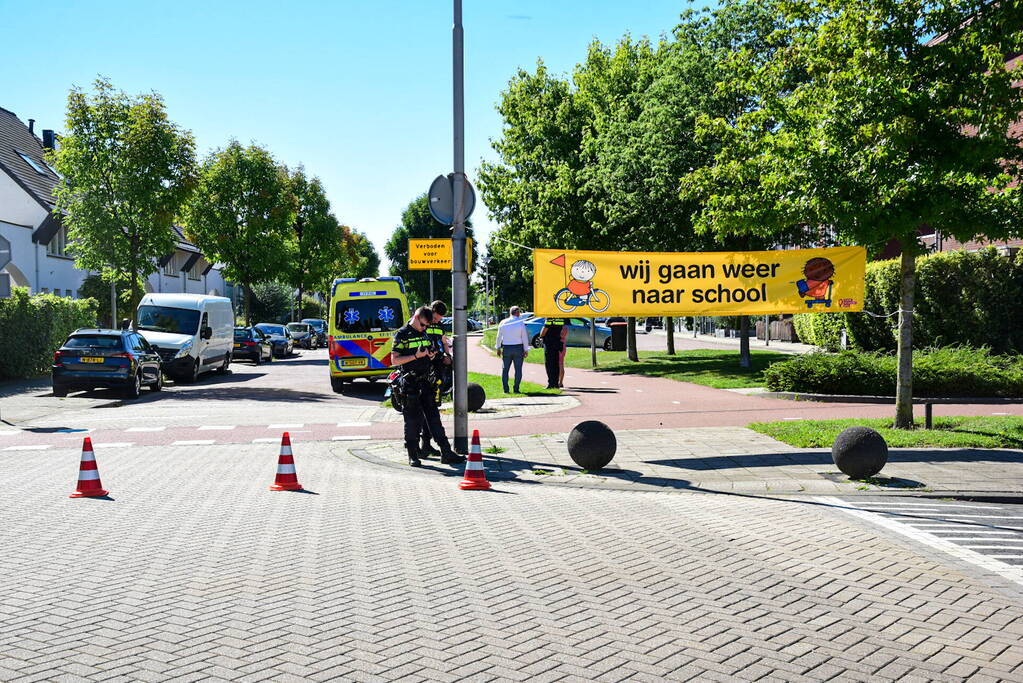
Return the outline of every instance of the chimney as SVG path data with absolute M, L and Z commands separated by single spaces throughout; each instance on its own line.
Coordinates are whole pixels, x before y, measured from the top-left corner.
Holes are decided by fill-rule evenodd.
M 53 130 L 49 129 L 44 129 L 42 132 L 42 145 L 44 149 L 51 150 L 55 150 L 55 135 Z
M 28 121 L 28 126 L 30 133 L 34 133 L 34 127 L 35 119 L 29 118 Z

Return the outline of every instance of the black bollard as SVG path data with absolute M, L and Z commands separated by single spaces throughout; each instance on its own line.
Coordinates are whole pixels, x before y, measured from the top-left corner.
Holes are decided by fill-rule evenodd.
M 570 433 L 567 440 L 567 446 L 569 454 L 573 461 L 582 468 L 591 471 L 601 469 L 611 462 L 616 452 L 617 444 L 614 432 L 604 423 L 596 420 L 590 420 L 577 424 Z
M 839 434 L 832 447 L 833 461 L 841 471 L 852 479 L 862 479 L 873 476 L 880 472 L 886 463 L 888 455 L 888 447 L 882 436 L 876 431 L 866 427 L 857 426 L 848 428 Z

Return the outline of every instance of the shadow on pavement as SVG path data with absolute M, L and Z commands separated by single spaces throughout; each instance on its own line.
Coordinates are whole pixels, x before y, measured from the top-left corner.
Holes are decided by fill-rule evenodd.
M 824 450 L 811 452 L 746 454 L 696 458 L 684 458 L 643 461 L 652 464 L 696 470 L 720 470 L 740 468 L 772 467 L 790 465 L 823 465 L 835 467 L 830 452 Z M 918 450 L 909 449 L 891 449 L 888 458 L 888 463 L 947 462 L 1008 462 L 1023 463 L 1023 453 L 990 449 Z

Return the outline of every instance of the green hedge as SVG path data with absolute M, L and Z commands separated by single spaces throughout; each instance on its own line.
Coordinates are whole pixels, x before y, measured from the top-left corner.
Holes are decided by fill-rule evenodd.
M 96 301 L 90 298 L 76 300 L 47 294 L 30 296 L 27 288 L 14 288 L 10 298 L 0 299 L 0 347 L 5 351 L 0 356 L 0 379 L 21 379 L 40 375 L 49 372 L 52 364 L 53 352 L 58 349 L 72 330 L 96 325 Z
M 955 345 L 988 347 L 995 353 L 1023 353 L 1023 256 L 1023 251 L 1013 260 L 1002 256 L 992 247 L 975 252 L 946 252 L 920 257 L 917 261 L 916 290 L 914 322 L 914 347 L 921 348 Z M 841 329 L 847 329 L 849 348 L 867 351 L 893 351 L 896 347 L 897 314 L 884 318 L 873 317 L 865 313 L 807 313 L 795 315 L 793 322 L 801 341 L 834 351 L 840 349 Z M 866 274 L 865 310 L 885 316 L 899 309 L 900 276 L 898 260 L 868 263 Z
M 913 352 L 913 395 L 919 397 L 1023 397 L 1023 356 L 1013 355 L 1001 356 L 992 354 L 989 349 L 959 346 Z M 893 355 L 848 351 L 838 354 L 812 353 L 774 364 L 763 371 L 767 388 L 772 391 L 836 394 L 894 396 L 896 391 L 897 360 Z

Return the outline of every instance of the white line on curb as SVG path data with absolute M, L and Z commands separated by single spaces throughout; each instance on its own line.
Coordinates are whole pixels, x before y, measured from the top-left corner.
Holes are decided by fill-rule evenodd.
M 267 429 L 296 429 L 304 427 L 304 423 L 296 423 L 294 424 L 272 424 L 268 425 Z
M 35 445 L 13 446 L 7 447 L 2 450 L 6 451 L 11 451 L 34 450 L 41 450 L 48 449 L 52 447 L 52 446 L 48 444 L 46 445 Z
M 127 432 L 156 432 L 165 430 L 167 428 L 164 426 L 159 426 L 155 427 L 132 427 L 125 430 Z
M 372 437 L 369 435 L 346 435 L 342 436 L 333 436 L 332 439 L 333 441 L 364 440 L 371 440 Z
M 107 443 L 101 442 L 97 442 L 93 444 L 94 449 L 124 448 L 133 446 L 135 444 L 132 442 L 115 442 Z
M 344 428 L 364 427 L 368 427 L 373 426 L 371 422 L 344 422 L 340 423 L 337 423 L 337 427 Z
M 184 440 L 180 441 L 175 441 L 170 444 L 173 446 L 187 446 L 210 445 L 215 444 L 215 440 Z
M 198 430 L 203 431 L 219 430 L 220 431 L 232 430 L 236 427 L 233 425 L 227 426 L 219 425 L 207 425 L 198 427 Z

